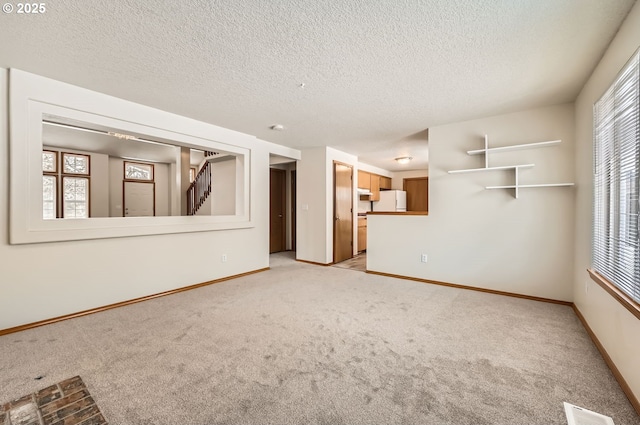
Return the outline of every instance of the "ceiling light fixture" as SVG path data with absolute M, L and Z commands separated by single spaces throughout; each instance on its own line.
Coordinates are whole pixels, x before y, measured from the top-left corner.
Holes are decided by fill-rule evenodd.
M 166 147 L 171 145 L 146 139 L 140 138 L 136 136 L 110 131 L 98 130 L 88 128 L 74 125 L 61 123 L 56 122 L 47 120 L 43 120 L 43 124 L 64 128 L 88 132 L 115 137 L 121 140 L 129 140 L 136 141 L 164 146 Z
M 400 164 L 404 165 L 409 163 L 413 158 L 411 157 L 397 157 L 399 158 L 395 158 L 395 162 L 396 161 Z
M 136 137 L 131 135 L 109 131 L 106 133 L 110 136 L 112 136 L 120 139 L 131 140 L 137 139 Z
M 284 126 L 280 124 L 275 124 L 270 127 L 270 129 L 277 131 L 281 131 L 284 130 Z

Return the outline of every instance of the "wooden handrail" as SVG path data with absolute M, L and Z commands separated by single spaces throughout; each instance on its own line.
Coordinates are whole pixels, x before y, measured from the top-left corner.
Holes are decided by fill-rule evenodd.
M 187 215 L 195 215 L 198 210 L 204 203 L 210 194 L 211 192 L 211 163 L 207 160 L 197 174 L 193 182 L 192 182 L 187 190 Z

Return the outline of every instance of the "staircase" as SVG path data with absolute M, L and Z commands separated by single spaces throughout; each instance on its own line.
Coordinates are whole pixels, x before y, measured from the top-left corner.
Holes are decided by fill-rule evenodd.
M 193 182 L 192 182 L 187 190 L 187 215 L 195 215 L 198 210 L 204 203 L 211 193 L 211 162 L 207 159 L 219 154 L 216 152 L 205 151 L 205 161 L 204 163 L 198 172 Z

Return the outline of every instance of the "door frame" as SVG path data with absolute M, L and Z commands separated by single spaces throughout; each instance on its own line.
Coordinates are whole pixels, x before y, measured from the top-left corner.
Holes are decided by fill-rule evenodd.
M 283 169 L 272 167 L 270 167 L 270 180 L 269 182 L 270 186 L 269 201 L 270 205 L 269 212 L 269 252 L 272 253 L 286 251 L 287 249 L 286 231 L 287 229 L 287 219 L 286 215 L 287 211 L 286 204 L 287 198 L 286 193 L 286 189 L 287 171 Z M 271 178 L 273 172 L 281 173 L 283 175 L 282 184 L 278 189 L 282 192 L 282 202 L 281 209 L 283 217 L 282 233 L 281 237 L 283 249 L 279 251 L 271 251 L 272 217 L 271 218 L 272 202 L 273 202 L 271 189 L 272 185 Z
M 351 227 L 350 231 L 351 249 L 350 254 L 353 259 L 354 237 L 354 220 L 353 216 L 354 198 L 353 194 L 354 192 L 353 182 L 354 166 L 349 164 L 334 160 L 333 165 L 333 214 L 332 218 L 333 228 L 333 250 L 332 261 L 335 265 L 336 261 L 337 232 L 336 219 L 337 206 L 336 197 L 336 169 L 337 165 L 348 167 L 351 171 L 350 186 L 350 193 Z
M 129 179 L 123 179 L 122 200 L 122 217 L 126 217 L 125 213 L 126 209 L 126 183 L 134 183 L 153 184 L 153 217 L 157 216 L 156 215 L 156 194 L 155 181 L 149 181 Z
M 291 205 L 291 251 L 296 251 L 296 230 L 297 218 L 296 216 L 297 212 L 297 208 L 296 204 L 297 200 L 297 174 L 295 169 L 290 170 Z

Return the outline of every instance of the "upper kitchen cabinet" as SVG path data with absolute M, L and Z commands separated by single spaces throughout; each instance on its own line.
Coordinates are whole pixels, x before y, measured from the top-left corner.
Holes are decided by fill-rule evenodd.
M 371 194 L 369 200 L 372 201 L 379 201 L 380 199 L 380 182 L 381 176 L 375 174 L 371 174 L 370 177 L 370 186 Z
M 366 171 L 358 170 L 358 189 L 366 191 L 368 192 L 360 195 L 360 200 L 371 201 L 380 201 L 380 190 L 391 190 L 391 178 L 384 176 L 372 173 Z
M 358 171 L 358 188 L 371 190 L 371 174 L 365 171 L 359 170 Z

